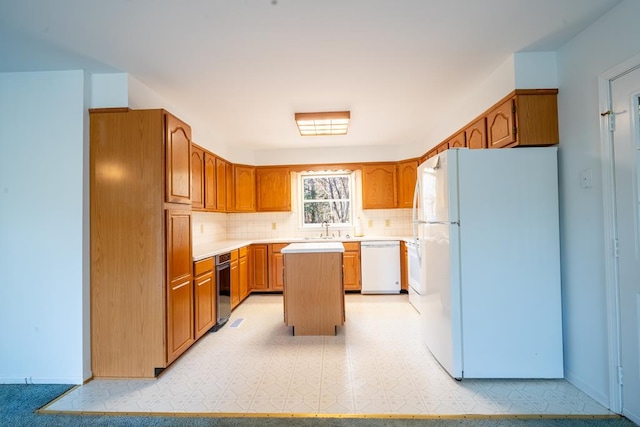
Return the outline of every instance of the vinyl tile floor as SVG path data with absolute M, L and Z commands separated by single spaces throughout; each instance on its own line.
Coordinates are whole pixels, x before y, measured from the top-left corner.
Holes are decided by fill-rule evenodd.
M 265 414 L 440 415 L 610 415 L 609 411 L 565 380 L 453 380 L 420 341 L 419 316 L 408 302 L 407 295 L 370 295 L 350 294 L 346 295 L 346 324 L 340 327 L 336 336 L 292 336 L 292 329 L 283 324 L 283 295 L 253 294 L 234 310 L 228 323 L 218 331 L 204 336 L 155 380 L 96 379 L 75 388 L 44 408 L 44 412 L 69 412 Z

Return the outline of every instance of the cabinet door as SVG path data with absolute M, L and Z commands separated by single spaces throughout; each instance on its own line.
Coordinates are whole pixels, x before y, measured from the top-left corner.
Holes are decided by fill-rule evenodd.
M 240 248 L 240 255 L 238 263 L 238 267 L 239 271 L 238 273 L 239 277 L 239 301 L 243 300 L 247 297 L 249 293 L 248 278 L 248 263 L 247 248 Z
M 291 211 L 291 176 L 289 168 L 273 168 L 258 168 L 256 171 L 256 187 L 257 211 Z
M 344 276 L 344 290 L 361 290 L 360 269 L 360 255 L 359 251 L 345 251 L 343 254 Z
M 165 132 L 165 159 L 166 189 L 166 202 L 175 203 L 191 204 L 191 130 L 188 125 L 170 114 L 165 113 L 165 121 L 166 125 Z
M 515 112 L 514 99 L 510 98 L 493 109 L 487 115 L 487 138 L 488 148 L 501 148 L 516 142 L 515 123 Z
M 226 182 L 227 176 L 227 169 L 228 165 L 223 159 L 217 158 L 215 159 L 216 181 L 216 197 L 215 210 L 223 212 L 227 210 L 227 186 Z
M 362 199 L 363 209 L 378 209 L 393 208 L 397 207 L 397 190 L 396 165 L 392 163 L 385 163 L 383 164 L 364 164 L 362 170 Z
M 231 288 L 230 291 L 231 305 L 232 309 L 238 305 L 240 301 L 240 286 L 239 279 L 240 281 L 239 272 L 239 262 L 237 258 L 231 260 L 230 265 L 230 284 Z
M 288 244 L 269 244 L 270 273 L 269 290 L 282 291 L 284 288 L 284 258 L 282 253 L 280 251 Z
M 211 211 L 216 210 L 216 192 L 217 188 L 216 181 L 217 176 L 216 173 L 216 157 L 206 151 L 204 154 L 204 159 L 205 191 L 204 206 L 206 210 Z
M 166 249 L 167 265 L 167 359 L 169 363 L 174 360 L 194 342 L 194 303 L 192 281 L 191 234 L 191 211 L 168 210 L 167 215 L 167 222 L 166 226 L 167 234 Z
M 448 142 L 448 148 L 459 148 L 466 147 L 467 145 L 464 131 L 461 131 L 456 134 L 450 138 L 447 142 Z
M 399 184 L 398 189 L 398 208 L 412 208 L 413 204 L 413 199 L 417 176 L 417 168 L 418 164 L 417 160 L 410 160 L 408 161 L 400 162 L 398 165 L 398 180 Z
M 237 165 L 233 165 L 234 173 L 235 195 L 235 210 L 239 212 L 251 212 L 255 211 L 255 167 L 251 166 Z
M 231 212 L 235 211 L 235 190 L 234 177 L 233 166 L 229 163 L 225 163 L 226 167 L 225 171 L 226 177 L 226 211 Z
M 251 256 L 252 270 L 250 286 L 252 290 L 268 290 L 268 262 L 267 245 L 251 245 Z
M 195 145 L 192 145 L 191 150 L 191 179 L 192 191 L 191 189 L 192 197 L 192 209 L 204 209 L 204 150 Z
M 478 120 L 470 125 L 465 129 L 465 134 L 468 148 L 473 149 L 478 149 L 487 148 L 486 118 L 483 117 Z
M 214 326 L 216 322 L 216 292 L 215 279 L 212 271 L 211 271 L 195 278 L 194 283 L 195 311 L 195 339 L 198 339 Z

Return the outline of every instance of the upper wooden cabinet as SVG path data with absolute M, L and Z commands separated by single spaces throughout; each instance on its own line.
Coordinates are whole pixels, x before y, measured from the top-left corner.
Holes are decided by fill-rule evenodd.
M 395 163 L 372 163 L 368 164 L 364 164 L 362 168 L 362 209 L 380 209 L 393 208 L 397 207 L 397 172 Z
M 258 167 L 256 170 L 256 189 L 257 211 L 261 212 L 270 211 L 291 211 L 291 175 L 289 167 Z
M 542 146 L 558 144 L 559 140 L 557 105 L 557 90 L 553 89 L 545 90 L 517 90 L 504 99 L 486 114 L 487 128 L 487 142 L 489 148 L 498 148 L 518 146 Z
M 235 211 L 240 212 L 255 212 L 255 172 L 256 168 L 252 166 L 234 164 L 233 167 L 234 172 L 233 179 L 234 179 Z
M 188 125 L 169 113 L 165 111 L 165 143 L 166 151 L 165 155 L 166 169 L 166 202 L 175 203 L 191 204 L 191 129 Z
M 482 117 L 468 126 L 464 131 L 466 138 L 468 148 L 473 149 L 478 149 L 487 148 L 486 117 Z
M 192 209 L 199 210 L 204 208 L 204 150 L 193 143 L 191 149 L 191 179 L 192 191 L 191 189 L 192 197 Z
M 235 207 L 235 199 L 236 201 L 235 192 L 234 171 L 233 164 L 225 162 L 225 196 L 226 202 L 225 204 L 227 212 L 234 211 Z M 218 184 L 221 185 L 221 183 Z
M 218 211 L 225 212 L 227 209 L 227 169 L 231 170 L 230 164 L 224 160 L 216 156 L 215 162 L 216 180 L 216 197 L 215 210 Z
M 447 148 L 462 148 L 467 146 L 466 137 L 465 138 L 465 133 L 464 131 L 460 131 L 451 137 L 447 140 L 448 145 Z
M 398 163 L 398 208 L 411 208 L 413 205 L 413 199 L 417 175 L 418 160 L 408 160 Z
M 211 211 L 216 210 L 217 204 L 217 186 L 216 161 L 216 157 L 208 152 L 204 152 L 204 173 L 205 183 L 204 187 L 205 191 L 204 204 L 205 209 Z

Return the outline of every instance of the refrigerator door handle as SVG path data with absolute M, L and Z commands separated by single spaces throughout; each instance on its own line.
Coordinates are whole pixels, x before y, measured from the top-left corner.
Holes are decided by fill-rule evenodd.
M 418 219 L 418 199 L 420 191 L 420 181 L 421 180 L 417 179 L 414 191 L 413 203 L 412 216 L 412 227 L 413 239 L 417 246 L 419 236 L 418 233 L 418 225 L 424 222 Z
M 459 221 L 425 221 L 424 223 L 431 225 L 460 225 Z

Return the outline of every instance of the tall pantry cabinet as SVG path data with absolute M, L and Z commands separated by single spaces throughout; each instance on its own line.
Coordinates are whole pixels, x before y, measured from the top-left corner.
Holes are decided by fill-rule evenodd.
M 90 111 L 90 196 L 91 236 L 91 339 L 92 369 L 94 377 L 155 377 L 194 342 L 194 305 L 191 246 L 191 184 L 190 180 L 191 144 L 191 130 L 189 126 L 164 110 L 99 109 Z

